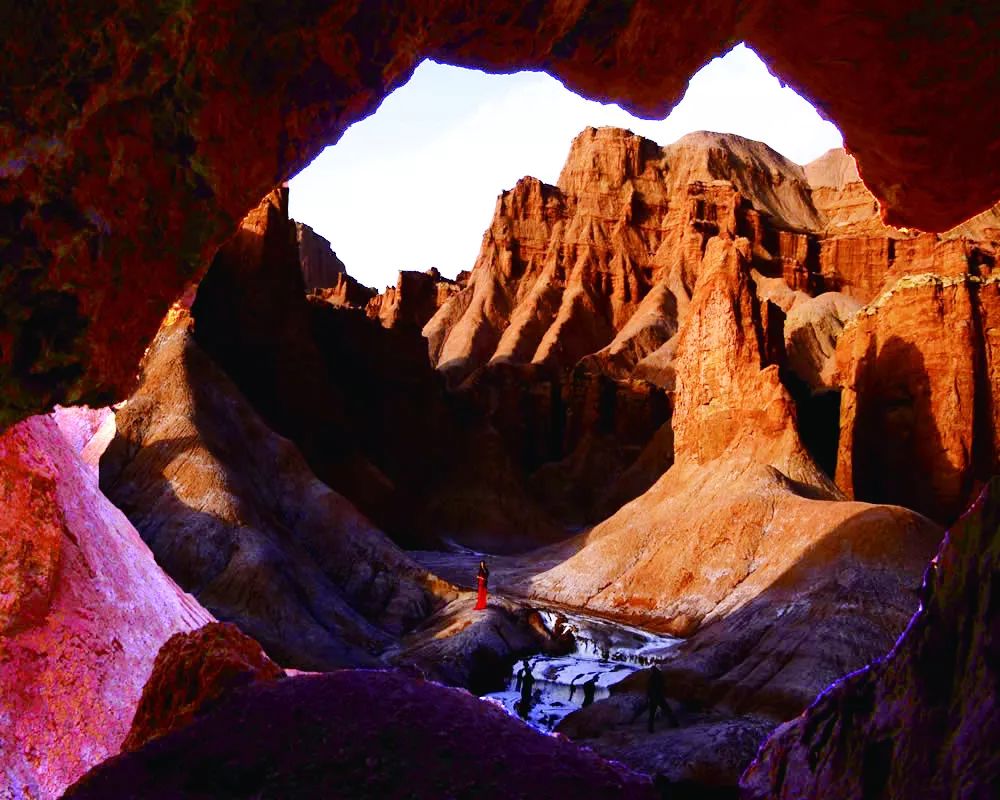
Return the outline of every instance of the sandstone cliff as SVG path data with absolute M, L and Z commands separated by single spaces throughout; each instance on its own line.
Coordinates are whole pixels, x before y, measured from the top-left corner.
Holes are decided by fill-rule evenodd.
M 762 144 L 729 135 L 697 133 L 664 148 L 624 130 L 587 129 L 575 139 L 556 187 L 527 177 L 501 196 L 468 284 L 443 304 L 424 329 L 431 358 L 451 385 L 468 394 L 496 428 L 521 469 L 530 474 L 532 493 L 554 517 L 575 524 L 597 522 L 649 487 L 676 458 L 667 436 L 658 433 L 674 414 L 678 342 L 688 316 L 692 294 L 717 238 L 746 239 L 744 258 L 761 305 L 759 331 L 766 356 L 795 404 L 794 424 L 808 452 L 851 498 L 912 506 L 945 524 L 955 517 L 974 485 L 996 469 L 995 447 L 981 442 L 971 454 L 971 420 L 991 431 L 998 414 L 984 366 L 969 367 L 979 377 L 955 383 L 942 363 L 928 373 L 926 393 L 966 409 L 964 421 L 935 417 L 945 437 L 960 437 L 935 457 L 930 441 L 925 457 L 913 458 L 905 441 L 887 443 L 865 432 L 857 446 L 862 463 L 864 448 L 876 448 L 893 466 L 872 471 L 910 490 L 885 491 L 852 470 L 856 404 L 868 409 L 881 405 L 880 386 L 902 379 L 889 363 L 860 362 L 872 336 L 871 325 L 852 325 L 861 305 L 889 295 L 899 280 L 925 274 L 946 280 L 987 280 L 995 262 L 996 210 L 940 236 L 893 228 L 881 222 L 877 202 L 861 181 L 854 158 L 836 149 L 803 168 L 792 164 Z M 942 350 L 938 358 L 990 364 L 991 319 L 987 309 L 977 313 L 987 327 L 965 339 L 960 357 L 943 335 L 914 346 Z M 908 292 L 914 331 L 936 312 L 933 298 Z M 918 489 L 931 474 L 956 486 L 930 492 Z M 854 331 L 839 357 L 834 354 L 844 325 Z M 863 418 L 877 430 L 885 422 L 873 411 Z M 928 430 L 934 411 L 928 404 L 924 421 L 915 423 Z M 881 312 L 907 324 L 898 307 Z M 949 321 L 966 318 L 956 310 Z
M 843 392 L 837 483 L 850 497 L 909 506 L 946 524 L 954 520 L 985 480 L 1000 470 L 1000 390 L 997 365 L 1000 330 L 1000 290 L 991 266 L 975 266 L 975 253 L 966 258 L 967 245 L 940 243 L 933 253 L 954 252 L 954 271 L 943 264 L 933 271 L 907 275 L 890 283 L 884 293 L 854 317 L 842 332 L 836 355 Z
M 425 272 L 400 271 L 396 286 L 387 288 L 383 293 L 374 296 L 367 302 L 366 311 L 368 316 L 379 320 L 384 327 L 392 328 L 402 324 L 421 329 L 447 300 L 463 288 L 464 282 L 461 275 L 457 281 L 442 277 L 435 267 Z
M 774 292 L 795 298 L 822 287 L 815 246 L 824 217 L 813 205 L 805 171 L 762 144 L 727 134 L 693 133 L 665 149 L 622 129 L 586 129 L 575 140 L 556 187 L 527 178 L 501 197 L 466 287 L 447 301 L 425 327 L 431 357 L 453 386 L 461 386 L 488 415 L 531 480 L 533 494 L 557 517 L 576 524 L 598 521 L 649 487 L 674 460 L 670 439 L 663 427 L 669 422 L 677 340 L 710 242 L 719 237 L 748 236 L 750 258 L 763 284 L 771 280 Z M 770 335 L 781 336 L 776 317 Z
M 687 136 L 665 148 L 622 129 L 590 129 L 576 137 L 556 187 L 528 178 L 501 196 L 467 287 L 442 307 L 425 329 L 433 362 L 457 383 L 486 363 L 507 361 L 570 368 L 585 356 L 599 351 L 617 377 L 627 376 L 639 361 L 669 340 L 690 296 L 706 240 L 722 231 L 750 233 L 760 261 L 781 272 L 806 271 L 805 248 L 794 250 L 795 231 L 816 230 L 820 224 L 803 170 L 762 144 L 731 135 L 700 133 Z
M 689 637 L 667 669 L 690 696 L 740 709 L 792 716 L 831 680 L 881 654 L 891 645 L 916 605 L 913 589 L 941 534 L 931 521 L 902 508 L 846 502 L 802 444 L 796 428 L 795 404 L 779 379 L 777 364 L 768 364 L 763 310 L 750 277 L 750 241 L 718 238 L 711 240 L 676 350 L 677 387 L 673 420 L 675 462 L 651 489 L 574 542 L 567 543 L 567 560 L 532 579 L 525 588 L 538 596 L 624 618 Z

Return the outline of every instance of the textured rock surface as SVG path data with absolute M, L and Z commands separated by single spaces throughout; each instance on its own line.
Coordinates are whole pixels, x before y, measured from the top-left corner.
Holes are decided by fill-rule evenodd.
M 358 310 L 338 308 L 315 295 L 307 299 L 298 266 L 293 224 L 287 219 L 285 194 L 275 191 L 244 220 L 238 233 L 217 255 L 193 305 L 196 339 L 232 379 L 270 427 L 295 442 L 317 477 L 346 497 L 379 527 L 406 544 L 437 542 L 455 536 L 476 547 L 494 550 L 524 549 L 556 538 L 561 532 L 533 503 L 497 437 L 467 403 L 446 396 L 443 381 L 426 360 L 426 345 L 415 325 L 399 324 L 387 329 Z
M 346 273 L 346 267 L 333 250 L 328 240 L 318 234 L 309 226 L 300 222 L 294 222 L 302 277 L 306 291 L 335 286 L 339 278 Z
M 695 283 L 706 262 L 707 244 L 720 237 L 749 236 L 750 256 L 775 295 L 808 298 L 788 285 L 814 290 L 819 281 L 813 250 L 825 223 L 811 201 L 805 171 L 762 144 L 733 135 L 694 133 L 665 148 L 619 128 L 590 129 L 576 137 L 556 187 L 527 177 L 501 196 L 468 285 L 445 303 L 424 329 L 433 359 L 452 385 L 461 384 L 501 435 L 522 468 L 532 473 L 532 492 L 556 518 L 575 525 L 597 522 L 648 488 L 673 461 L 671 438 L 663 432 L 670 415 L 678 329 L 683 325 Z
M 345 670 L 322 676 L 302 676 L 236 690 L 187 726 L 139 750 L 113 759 L 90 773 L 65 796 L 70 799 L 140 796 L 150 800 L 187 795 L 240 798 L 265 797 L 344 797 L 389 800 L 418 797 L 542 798 L 598 796 L 626 800 L 652 800 L 656 796 L 649 782 L 564 740 L 538 734 L 494 705 L 463 692 L 393 673 Z
M 533 494 L 551 515 L 569 525 L 594 524 L 646 490 L 677 459 L 676 446 L 662 431 L 672 412 L 678 415 L 674 437 L 699 414 L 715 414 L 718 403 L 704 392 L 683 408 L 675 403 L 680 335 L 688 326 L 693 291 L 724 242 L 739 237 L 759 306 L 756 328 L 763 362 L 777 366 L 765 380 L 784 383 L 790 394 L 773 407 L 795 403 L 786 415 L 810 455 L 853 499 L 906 505 L 947 523 L 967 499 L 973 482 L 996 469 L 994 411 L 988 370 L 993 349 L 990 310 L 944 309 L 930 296 L 909 295 L 919 308 L 881 310 L 888 320 L 878 333 L 861 323 L 852 337 L 855 356 L 834 357 L 839 335 L 866 301 L 882 308 L 897 281 L 930 273 L 944 280 L 988 280 L 995 263 L 997 213 L 989 212 L 941 236 L 887 227 L 878 217 L 876 200 L 861 182 L 853 157 L 837 149 L 801 169 L 759 143 L 721 134 L 694 133 L 665 148 L 621 129 L 584 130 L 574 141 L 557 187 L 527 177 L 501 196 L 468 285 L 445 303 L 424 329 L 432 359 L 453 385 L 460 385 L 500 434 L 517 465 L 530 474 Z M 918 346 L 938 354 L 927 382 L 936 397 L 913 412 L 899 408 L 903 394 L 931 394 L 916 387 L 891 388 L 922 380 L 915 365 L 895 366 L 861 354 L 887 336 L 897 318 L 911 340 L 927 325 L 942 332 Z M 709 386 L 726 386 L 746 330 L 716 339 L 735 359 L 706 360 Z M 720 423 L 698 447 L 722 452 L 730 436 Z M 898 441 L 884 442 L 880 429 L 917 424 Z M 969 332 L 958 348 L 943 332 L 948 324 Z M 760 394 L 760 380 L 746 378 L 740 390 Z M 970 438 L 976 424 L 985 432 L 974 454 Z M 855 406 L 863 407 L 863 431 L 855 435 Z M 857 446 L 863 474 L 854 476 L 852 454 Z M 748 409 L 734 398 L 732 424 Z M 941 447 L 921 432 L 939 428 Z M 965 380 L 953 375 L 959 361 L 967 364 Z M 927 481 L 956 485 L 924 490 Z M 840 388 L 849 383 L 841 409 Z M 898 487 L 883 491 L 880 480 Z
M 375 294 L 374 290 L 361 284 L 347 273 L 345 266 L 332 249 L 328 240 L 318 234 L 309 226 L 299 222 L 294 222 L 295 232 L 298 245 L 298 253 L 303 282 L 307 291 L 316 293 L 325 300 L 339 306 L 356 307 L 364 307 Z
M 886 236 L 899 235 L 894 229 L 884 224 L 879 216 L 878 202 L 861 180 L 855 159 L 842 148 L 835 148 L 805 166 L 806 177 L 811 189 L 812 201 L 824 218 L 826 231 L 833 236 L 854 235 Z
M 742 779 L 743 798 L 777 800 L 806 797 L 872 798 L 990 798 L 1000 783 L 1000 759 L 996 746 L 1000 733 L 1000 673 L 998 656 L 998 584 L 1000 569 L 1000 484 L 994 479 L 967 514 L 953 526 L 924 579 L 921 606 L 907 630 L 885 658 L 833 685 L 800 717 L 777 730 Z
M 789 368 L 814 392 L 838 388 L 837 362 L 835 357 L 837 342 L 844 326 L 860 308 L 861 304 L 849 296 L 834 292 L 828 292 L 798 304 L 788 312 L 784 325 L 784 338 Z
M 233 689 L 259 681 L 273 681 L 285 676 L 285 672 L 264 654 L 259 644 L 242 633 L 233 624 L 211 623 L 191 632 L 174 634 L 160 649 L 153 666 L 153 671 L 146 683 L 128 734 L 122 745 L 122 751 L 136 750 L 148 742 L 190 722 L 196 715 Z
M 577 91 L 660 117 L 680 99 L 692 72 L 734 42 L 747 41 L 787 80 L 839 124 L 866 180 L 894 222 L 941 231 L 996 202 L 1000 165 L 994 152 L 996 117 L 981 98 L 990 96 L 997 67 L 997 10 L 982 4 L 958 11 L 948 6 L 870 5 L 849 0 L 819 10 L 786 0 L 767 0 L 748 10 L 732 0 L 682 2 L 667 13 L 651 0 L 620 6 L 592 0 L 524 8 L 518 3 L 413 0 L 403 3 L 297 3 L 291 10 L 255 0 L 99 4 L 82 10 L 61 0 L 6 5 L 0 27 L 21 33 L 0 60 L 6 97 L 0 140 L 6 276 L 2 301 L 4 330 L 0 404 L 6 421 L 64 402 L 102 403 L 129 393 L 139 359 L 168 307 L 262 195 L 299 170 L 404 81 L 423 58 L 502 71 L 520 68 L 545 68 Z
M 917 510 L 945 524 L 955 519 L 981 482 L 1000 469 L 1000 398 L 996 364 L 1000 345 L 1000 288 L 989 267 L 973 265 L 980 254 L 965 244 L 937 243 L 930 258 L 919 259 L 918 266 L 936 266 L 938 270 L 887 280 L 888 288 L 844 329 L 836 355 L 842 384 L 841 433 L 836 475 L 838 485 L 850 496 L 869 501 L 897 503 Z
M 387 288 L 384 292 L 373 297 L 368 303 L 366 309 L 368 316 L 379 320 L 384 327 L 391 328 L 404 324 L 421 330 L 447 300 L 463 288 L 463 280 L 455 281 L 442 277 L 435 267 L 425 272 L 400 271 L 396 286 Z
M 56 798 L 65 787 L 93 765 L 118 752 L 159 646 L 172 634 L 211 622 L 211 615 L 164 574 L 128 520 L 99 491 L 95 474 L 78 453 L 98 415 L 64 408 L 58 423 L 49 417 L 33 417 L 14 426 L 0 437 L 0 505 L 3 509 L 0 537 L 0 798 Z M 74 430 L 81 434 L 72 444 L 60 430 Z
M 425 677 L 447 685 L 463 687 L 477 694 L 505 689 L 515 661 L 544 652 L 552 654 L 569 652 L 573 646 L 572 637 L 560 639 L 547 631 L 536 611 L 528 606 L 498 596 L 490 597 L 486 611 L 474 611 L 475 596 L 468 592 L 440 610 L 411 634 L 403 639 L 397 649 L 387 654 L 386 659 L 391 663 L 416 667 Z
M 117 414 L 118 434 L 101 460 L 101 486 L 137 527 L 165 569 L 221 619 L 237 623 L 282 664 L 312 669 L 370 662 L 390 642 L 389 632 L 401 632 L 426 616 L 450 589 L 407 558 L 345 499 L 316 479 L 293 444 L 268 429 L 230 380 L 199 348 L 189 333 L 190 319 L 183 316 L 162 330 L 146 358 L 139 390 Z
M 759 257 L 782 270 L 781 242 L 772 254 L 765 249 L 765 230 L 779 240 L 774 227 L 818 229 L 822 224 L 811 203 L 804 171 L 763 144 L 732 135 L 694 133 L 665 148 L 620 128 L 587 129 L 576 137 L 556 187 L 527 177 L 501 196 L 468 285 L 439 311 L 425 329 L 434 362 L 456 383 L 487 362 L 533 363 L 566 370 L 591 353 L 613 377 L 627 377 L 639 362 L 673 337 L 696 278 L 706 240 L 717 234 L 754 226 Z M 804 254 L 797 267 L 805 271 Z
M 675 463 L 651 489 L 567 547 L 580 548 L 561 564 L 529 580 L 522 590 L 693 637 L 676 650 L 671 679 L 683 682 L 687 695 L 745 710 L 763 710 L 786 717 L 797 712 L 829 681 L 885 651 L 901 630 L 916 601 L 912 591 L 941 531 L 927 520 L 905 509 L 844 502 L 830 480 L 819 470 L 797 437 L 793 402 L 779 380 L 777 367 L 766 363 L 761 310 L 749 278 L 748 241 L 715 238 L 709 243 L 703 267 L 678 344 L 675 408 L 673 420 Z

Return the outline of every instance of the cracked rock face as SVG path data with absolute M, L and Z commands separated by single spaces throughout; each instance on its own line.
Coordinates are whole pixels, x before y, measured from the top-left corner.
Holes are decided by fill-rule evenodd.
M 691 74 L 734 42 L 747 41 L 787 80 L 838 124 L 889 221 L 941 231 L 996 201 L 1000 164 L 991 146 L 996 137 L 995 115 L 988 103 L 1000 53 L 995 44 L 997 9 L 981 4 L 961 11 L 931 4 L 914 11 L 910 3 L 869 4 L 847 0 L 819 9 L 786 0 L 766 0 L 748 9 L 732 0 L 675 3 L 668 14 L 652 0 L 621 4 L 582 0 L 554 5 L 460 0 L 297 3 L 289 9 L 258 0 L 102 3 L 84 8 L 61 0 L 5 7 L 1 26 L 20 33 L 0 57 L 6 111 L 0 121 L 0 245 L 4 250 L 0 305 L 0 419 L 6 424 L 59 402 L 100 404 L 128 395 L 137 364 L 169 305 L 205 269 L 212 254 L 266 192 L 296 172 L 404 81 L 423 57 L 487 69 L 542 68 L 589 97 L 617 101 L 650 115 L 662 115 L 680 98 Z

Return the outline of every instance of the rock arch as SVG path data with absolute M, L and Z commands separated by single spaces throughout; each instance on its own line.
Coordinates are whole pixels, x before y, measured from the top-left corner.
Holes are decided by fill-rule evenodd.
M 0 336 L 0 425 L 61 402 L 104 402 L 124 395 L 134 380 L 136 364 L 169 304 L 201 271 L 241 218 L 271 187 L 295 173 L 405 80 L 424 57 L 495 71 L 544 68 L 584 95 L 617 101 L 646 115 L 661 115 L 677 103 L 692 72 L 739 40 L 746 41 L 839 126 L 891 222 L 941 230 L 989 206 L 1000 194 L 1000 155 L 997 117 L 990 103 L 1000 75 L 1000 12 L 993 3 L 970 2 L 955 10 L 932 3 L 765 0 L 752 4 L 729 0 L 684 0 L 665 6 L 653 0 L 568 0 L 521 3 L 505 0 L 300 0 L 279 4 L 258 0 L 107 0 L 80 6 L 63 0 L 42 0 L 28 4 L 4 4 L 0 28 L 9 32 L 0 61 Z

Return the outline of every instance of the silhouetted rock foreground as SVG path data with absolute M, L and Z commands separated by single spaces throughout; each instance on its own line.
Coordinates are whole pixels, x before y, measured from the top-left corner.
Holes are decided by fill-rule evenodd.
M 892 651 L 886 657 L 833 685 L 801 716 L 777 730 L 741 780 L 745 800 L 796 800 L 800 798 L 883 798 L 890 800 L 965 798 L 972 800 L 995 798 L 1000 787 L 1000 518 L 1000 479 L 992 480 L 975 504 L 951 529 L 924 579 L 921 608 Z
M 126 798 L 313 798 L 389 800 L 447 798 L 482 800 L 578 798 L 621 798 L 625 800 L 652 800 L 657 796 L 648 780 L 565 740 L 539 734 L 500 709 L 466 693 L 392 672 L 341 671 L 321 676 L 301 676 L 235 690 L 182 729 L 174 731 L 132 753 L 123 754 L 98 767 L 66 793 L 67 800 Z
M 136 750 L 148 742 L 185 725 L 205 708 L 235 688 L 263 681 L 275 681 L 287 674 L 265 655 L 259 644 L 230 623 L 210 623 L 192 632 L 175 634 L 160 648 L 136 710 L 129 733 L 121 747 L 122 751 Z

